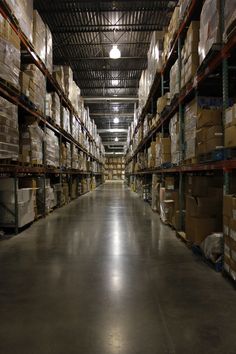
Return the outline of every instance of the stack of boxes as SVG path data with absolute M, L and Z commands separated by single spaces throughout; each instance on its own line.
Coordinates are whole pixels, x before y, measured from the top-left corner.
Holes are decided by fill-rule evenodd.
M 28 39 L 32 42 L 33 36 L 32 37 L 33 29 L 33 0 L 6 0 L 13 14 L 14 14 L 18 21 L 21 29 Z
M 160 31 L 154 31 L 152 35 L 151 41 L 147 57 L 148 58 L 147 77 L 149 90 L 153 82 L 156 72 L 160 72 L 162 68 L 162 59 L 163 43 L 163 39 L 164 33 Z
M 31 123 L 24 125 L 21 126 L 20 137 L 20 161 L 23 163 L 35 164 L 39 165 L 43 164 L 43 150 L 44 132 L 39 126 L 37 121 L 34 121 L 34 118 L 31 118 Z
M 199 64 L 198 46 L 199 42 L 199 28 L 200 24 L 199 21 L 192 21 L 188 29 L 186 38 L 184 46 L 181 52 L 182 69 L 181 76 L 181 87 L 185 86 L 195 75 L 197 71 Z
M 170 100 L 171 102 L 175 95 L 179 94 L 179 60 L 177 60 L 172 67 L 170 71 Z
M 235 104 L 227 109 L 226 108 L 225 117 L 225 133 L 224 137 L 225 141 L 225 147 L 229 148 L 236 147 L 236 104 Z
M 9 23 L 0 14 L 0 77 L 10 83 L 17 87 L 18 87 L 19 83 L 20 65 L 20 40 L 16 33 L 13 30 Z
M 176 6 L 173 13 L 167 30 L 164 37 L 164 43 L 163 58 L 164 64 L 168 58 L 173 40 L 175 36 L 177 33 L 179 25 L 179 6 Z
M 0 98 L 0 159 L 7 159 L 18 160 L 19 154 L 19 142 L 18 119 L 18 107 L 1 97 Z
M 46 128 L 46 134 L 45 153 L 46 165 L 49 166 L 55 167 L 59 167 L 59 156 L 60 152 L 59 147 L 59 139 L 51 129 Z
M 30 101 L 34 103 L 37 108 L 38 109 L 42 112 L 44 112 L 44 106 L 46 94 L 46 80 L 44 75 L 37 66 L 33 64 L 28 64 L 30 65 L 24 65 L 20 74 L 20 84 L 22 93 L 29 98 Z
M 199 50 L 198 48 L 199 54 L 200 65 L 207 55 L 214 44 L 218 44 L 221 42 L 220 29 L 220 22 L 221 18 L 220 13 L 221 0 L 205 0 L 202 9 L 200 20 L 200 33 Z
M 161 135 L 157 135 L 156 142 L 156 167 L 160 167 L 161 166 L 164 164 L 172 162 L 171 161 L 171 141 L 170 137 L 162 137 Z
M 187 181 L 186 210 L 186 233 L 188 240 L 194 244 L 199 245 L 205 240 L 205 238 L 215 232 L 222 232 L 222 210 L 223 190 L 222 186 L 223 184 L 222 177 L 220 180 L 217 178 L 205 176 L 189 176 Z
M 180 138 L 179 133 L 180 133 L 179 120 L 178 113 L 176 113 L 172 118 L 170 122 L 169 128 L 171 140 L 171 160 L 172 164 L 177 165 L 179 165 L 181 160 L 180 142 Z
M 33 43 L 35 51 L 43 62 L 45 63 L 46 59 L 46 27 L 43 21 L 38 12 L 39 11 L 34 10 L 33 15 Z
M 217 109 L 203 109 L 198 106 L 197 119 L 197 131 L 196 135 L 197 151 L 198 156 L 209 153 L 214 150 L 223 148 L 224 144 L 223 137 L 223 128 L 222 123 L 221 110 Z
M 179 193 L 178 189 L 175 188 L 175 178 L 171 176 L 166 176 L 165 179 L 164 183 L 164 187 L 160 187 L 160 213 L 161 219 L 163 222 L 173 226 L 177 229 L 178 229 L 179 221 Z
M 154 168 L 156 165 L 156 141 L 153 141 L 148 149 L 148 168 Z
M 224 242 L 224 266 L 225 270 L 229 273 L 234 280 L 236 280 L 236 195 L 225 195 L 223 205 L 223 220 Z
M 185 159 L 192 159 L 196 157 L 196 134 L 197 114 L 197 102 L 194 100 L 187 105 L 185 106 L 184 119 L 185 128 L 184 132 L 185 150 Z
M 63 107 L 62 110 L 63 110 L 62 123 L 62 127 L 66 132 L 70 133 L 70 112 L 67 108 Z
M 163 96 L 159 97 L 157 101 L 157 113 L 160 118 L 161 113 L 165 110 L 164 109 L 170 104 L 170 94 L 169 92 L 167 93 Z

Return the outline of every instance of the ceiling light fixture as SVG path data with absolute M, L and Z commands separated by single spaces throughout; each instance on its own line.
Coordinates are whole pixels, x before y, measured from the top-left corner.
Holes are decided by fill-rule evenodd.
M 119 82 L 116 78 L 115 80 L 112 80 L 112 85 L 114 86 L 118 86 Z
M 119 123 L 119 118 L 117 117 L 115 117 L 113 121 L 116 125 L 117 124 Z
M 118 142 L 119 140 L 119 138 L 117 137 L 115 137 L 115 142 Z
M 110 54 L 109 54 L 111 59 L 119 59 L 121 57 L 121 53 L 120 50 L 119 50 L 117 45 L 113 45 L 112 49 L 110 50 Z

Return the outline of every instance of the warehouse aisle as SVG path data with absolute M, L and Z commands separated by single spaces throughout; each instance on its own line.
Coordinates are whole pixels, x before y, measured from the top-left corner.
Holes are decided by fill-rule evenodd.
M 169 228 L 160 224 L 158 216 L 151 211 L 149 206 L 122 185 L 111 183 L 103 186 L 34 224 L 21 235 L 0 243 L 0 262 L 1 266 L 0 289 L 0 353 L 9 354 L 93 354 L 132 354 L 197 353 L 236 353 L 235 333 L 236 319 L 235 292 L 227 281 L 196 259 L 176 237 Z

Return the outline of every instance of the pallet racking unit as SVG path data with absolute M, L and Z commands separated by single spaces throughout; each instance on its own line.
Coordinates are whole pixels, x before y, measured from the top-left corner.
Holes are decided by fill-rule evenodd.
M 123 180 L 124 178 L 124 158 L 122 157 L 118 157 L 115 155 L 114 155 L 110 157 L 106 157 L 105 162 L 105 179 L 110 180 Z
M 14 227 L 16 233 L 18 233 L 18 211 L 17 192 L 19 179 L 26 177 L 30 177 L 34 178 L 39 177 L 43 179 L 44 193 L 44 208 L 42 217 L 46 215 L 45 202 L 45 182 L 47 177 L 56 179 L 61 184 L 65 179 L 68 183 L 70 191 L 74 179 L 81 181 L 82 178 L 88 178 L 94 181 L 92 188 L 103 183 L 104 163 L 104 151 L 103 147 L 99 146 L 75 110 L 71 103 L 54 78 L 50 73 L 35 51 L 32 44 L 22 31 L 17 20 L 11 11 L 7 3 L 3 0 L 0 4 L 0 13 L 20 39 L 21 49 L 21 63 L 34 64 L 38 67 L 45 77 L 47 86 L 49 92 L 56 92 L 60 98 L 60 105 L 61 109 L 60 118 L 62 123 L 63 116 L 62 107 L 66 107 L 70 113 L 70 128 L 72 125 L 73 116 L 78 121 L 82 132 L 89 140 L 99 153 L 96 157 L 77 141 L 76 141 L 72 135 L 59 126 L 49 117 L 45 113 L 39 110 L 22 94 L 20 90 L 4 80 L 0 79 L 0 96 L 19 107 L 20 110 L 35 117 L 44 131 L 48 128 L 53 131 L 59 140 L 60 158 L 60 167 L 57 168 L 46 165 L 45 158 L 45 146 L 43 146 L 43 165 L 23 164 L 16 161 L 0 160 L 0 176 L 4 178 L 7 177 L 14 177 L 15 210 L 14 215 L 14 224 L 7 225 L 1 224 L 0 227 Z M 82 170 L 70 168 L 61 167 L 61 146 L 63 142 L 69 143 L 71 148 L 71 160 L 72 158 L 72 146 L 76 147 L 78 151 L 83 152 L 87 159 L 87 170 Z
M 172 48 L 166 61 L 161 71 L 156 73 L 154 81 L 151 87 L 147 101 L 141 112 L 126 154 L 126 180 L 130 186 L 135 178 L 143 178 L 146 183 L 150 183 L 152 174 L 157 174 L 163 180 L 164 176 L 172 175 L 177 177 L 179 182 L 179 194 L 180 214 L 179 231 L 183 230 L 183 211 L 184 185 L 183 181 L 186 175 L 191 174 L 198 174 L 204 175 L 211 172 L 215 172 L 224 176 L 224 194 L 230 193 L 230 182 L 232 181 L 233 171 L 236 170 L 236 160 L 224 157 L 219 161 L 201 161 L 201 163 L 185 163 L 184 159 L 185 149 L 183 137 L 184 135 L 184 106 L 194 98 L 202 95 L 206 95 L 210 92 L 215 93 L 222 97 L 223 107 L 223 123 L 225 120 L 225 111 L 229 104 L 229 97 L 234 97 L 236 93 L 232 85 L 229 84 L 229 77 L 235 78 L 235 66 L 233 65 L 236 55 L 236 37 L 235 32 L 225 41 L 223 40 L 224 24 L 224 1 L 220 0 L 221 12 L 221 43 L 214 46 L 198 69 L 197 73 L 193 79 L 182 89 L 180 83 L 182 70 L 181 55 L 181 51 L 186 34 L 191 21 L 199 20 L 201 11 L 204 1 L 192 0 L 186 10 L 184 18 L 180 24 L 178 31 L 172 41 Z M 146 169 L 141 171 L 133 172 L 129 171 L 128 165 L 132 162 L 137 161 L 137 153 L 146 151 L 155 137 L 156 133 L 167 131 L 170 120 L 177 111 L 179 115 L 180 125 L 180 134 L 181 160 L 180 165 L 167 168 Z M 174 97 L 169 107 L 162 112 L 160 119 L 156 125 L 150 130 L 145 138 L 140 142 L 135 150 L 131 153 L 131 147 L 133 143 L 134 137 L 147 114 L 154 116 L 156 112 L 156 104 L 157 98 L 164 95 L 169 85 L 170 70 L 172 66 L 177 59 L 179 59 L 178 69 L 179 79 L 179 94 Z

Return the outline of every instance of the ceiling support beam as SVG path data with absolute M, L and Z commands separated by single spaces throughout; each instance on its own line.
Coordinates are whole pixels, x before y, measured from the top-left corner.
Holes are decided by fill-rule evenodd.
M 103 101 L 108 102 L 134 102 L 138 101 L 138 97 L 83 97 L 86 102 L 90 103 L 94 102 L 94 103 Z

